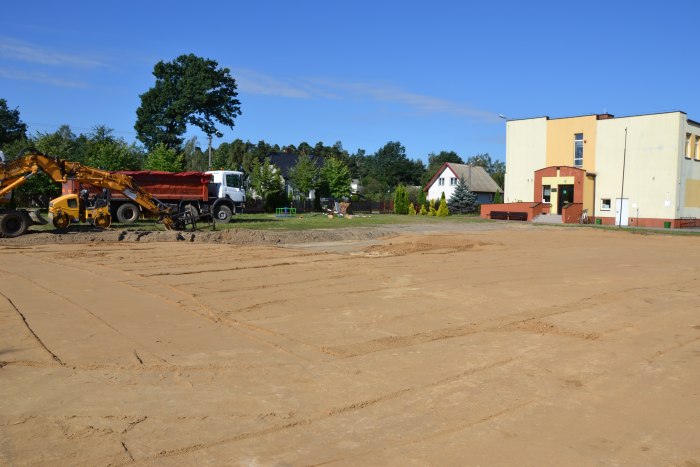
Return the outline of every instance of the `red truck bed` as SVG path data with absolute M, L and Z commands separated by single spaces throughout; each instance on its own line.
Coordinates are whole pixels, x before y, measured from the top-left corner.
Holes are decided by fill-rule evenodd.
M 204 201 L 208 200 L 208 184 L 211 179 L 211 175 L 200 172 L 178 172 L 178 173 L 155 171 L 121 171 L 118 172 L 132 177 L 137 184 L 156 198 L 162 201 L 187 199 L 192 200 L 198 199 Z M 125 199 L 124 195 L 114 191 L 111 196 L 115 199 Z

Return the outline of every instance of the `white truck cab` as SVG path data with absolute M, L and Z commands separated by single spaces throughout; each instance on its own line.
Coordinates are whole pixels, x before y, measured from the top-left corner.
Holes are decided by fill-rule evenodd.
M 212 180 L 209 184 L 209 195 L 211 198 L 230 199 L 233 203 L 235 207 L 235 212 L 242 213 L 246 199 L 245 190 L 242 185 L 243 179 L 243 173 L 239 171 L 223 170 L 206 171 L 206 173 L 212 175 Z

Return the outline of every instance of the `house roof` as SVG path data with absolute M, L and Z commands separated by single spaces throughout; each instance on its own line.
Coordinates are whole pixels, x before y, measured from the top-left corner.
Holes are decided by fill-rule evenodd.
M 295 153 L 273 153 L 269 155 L 270 163 L 279 168 L 280 174 L 285 180 L 289 178 L 289 170 L 294 167 L 298 161 L 299 155 Z M 310 158 L 315 164 L 319 168 L 323 166 L 323 159 L 314 155 L 309 155 Z
M 501 192 L 503 191 L 483 167 L 464 164 L 446 162 L 437 170 L 435 174 L 430 180 L 424 189 L 425 192 L 432 186 L 440 175 L 449 167 L 455 173 L 458 178 L 463 178 L 470 191 L 475 192 L 492 193 Z

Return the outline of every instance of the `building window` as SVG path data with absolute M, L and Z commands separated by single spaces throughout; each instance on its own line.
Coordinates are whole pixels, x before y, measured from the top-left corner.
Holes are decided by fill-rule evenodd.
M 457 180 L 459 180 L 455 177 L 451 177 L 450 180 L 450 185 L 452 186 L 456 186 L 457 184 Z
M 695 156 L 695 160 L 700 160 L 700 136 L 696 136 L 695 139 L 695 148 L 694 152 Z
M 582 167 L 583 163 L 583 146 L 584 142 L 583 137 L 583 133 L 576 133 L 574 136 L 574 167 Z
M 438 186 L 444 186 L 445 179 L 442 177 L 438 179 Z
M 542 202 L 546 203 L 550 203 L 551 197 L 551 186 L 549 185 L 544 185 L 543 188 L 542 198 Z
M 600 207 L 601 211 L 610 211 L 611 209 L 611 199 L 601 199 L 601 203 Z
M 686 136 L 685 156 L 685 157 L 689 159 L 692 157 L 691 152 L 691 135 L 687 133 Z

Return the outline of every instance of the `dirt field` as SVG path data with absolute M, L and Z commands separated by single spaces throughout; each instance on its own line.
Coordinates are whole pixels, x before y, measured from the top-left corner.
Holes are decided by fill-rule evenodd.
M 700 237 L 676 237 L 579 228 L 538 227 L 516 223 L 449 225 L 444 229 L 423 233 L 419 227 L 306 233 L 260 233 L 236 231 L 176 239 L 174 234 L 36 234 L 13 240 L 0 240 L 0 464 L 5 465 L 485 465 L 700 465 Z

